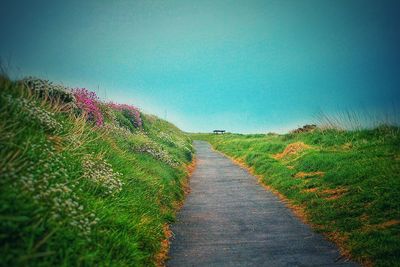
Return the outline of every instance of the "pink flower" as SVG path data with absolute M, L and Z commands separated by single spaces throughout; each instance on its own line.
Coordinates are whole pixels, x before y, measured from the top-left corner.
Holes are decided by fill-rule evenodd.
M 132 117 L 134 117 L 135 121 L 133 123 L 134 127 L 139 128 L 143 127 L 142 126 L 142 122 L 139 109 L 136 107 L 130 105 L 124 104 L 118 104 L 110 102 L 109 104 L 108 102 L 108 106 L 116 110 L 129 112 Z
M 73 90 L 73 93 L 75 97 L 78 108 L 79 108 L 87 114 L 89 120 L 94 121 L 99 127 L 103 125 L 103 117 L 98 105 L 99 100 L 95 92 L 92 92 L 84 88 L 78 88 Z

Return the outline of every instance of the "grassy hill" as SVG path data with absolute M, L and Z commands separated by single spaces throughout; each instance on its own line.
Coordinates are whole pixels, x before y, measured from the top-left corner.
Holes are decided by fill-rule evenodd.
M 82 89 L 73 90 L 42 80 L 31 78 L 16 82 L 1 76 L 0 84 L 0 266 L 151 266 L 160 262 L 158 254 L 162 249 L 162 241 L 165 237 L 165 225 L 174 220 L 177 203 L 184 198 L 183 185 L 187 176 L 186 166 L 192 161 L 191 139 L 171 124 L 154 116 L 143 114 L 135 106 L 101 102 L 93 92 Z
M 293 208 L 300 217 L 312 224 L 313 228 L 323 233 L 341 247 L 343 254 L 351 257 L 366 266 L 397 266 L 400 260 L 400 128 L 383 126 L 372 130 L 345 131 L 334 129 L 321 130 L 317 128 L 283 135 L 269 134 L 248 135 L 232 134 L 219 135 L 207 134 L 195 134 L 191 138 L 209 141 L 215 148 L 248 167 L 259 177 L 263 184 L 271 188 L 284 199 L 288 200 L 288 205 Z

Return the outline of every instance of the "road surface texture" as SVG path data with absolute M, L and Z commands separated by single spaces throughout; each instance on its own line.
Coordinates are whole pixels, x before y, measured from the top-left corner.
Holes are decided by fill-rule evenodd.
M 358 266 L 355 264 L 341 260 L 337 247 L 326 240 L 320 235 L 315 233 L 292 214 L 291 210 L 286 207 L 276 196 L 259 185 L 256 178 L 224 156 L 212 150 L 208 143 L 200 141 L 195 141 L 198 165 L 190 180 L 191 191 L 177 217 L 177 221 L 172 227 L 173 234 L 167 267 L 190 266 Z

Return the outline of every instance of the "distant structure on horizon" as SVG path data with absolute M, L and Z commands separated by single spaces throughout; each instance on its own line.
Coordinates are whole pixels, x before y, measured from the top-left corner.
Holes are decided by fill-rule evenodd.
M 216 134 L 224 134 L 225 132 L 225 130 L 214 130 L 213 133 Z
M 295 130 L 290 131 L 290 133 L 296 133 L 311 132 L 315 130 L 316 128 L 317 130 L 317 125 L 313 124 L 309 125 L 311 124 L 307 124 L 303 126 L 303 127 L 295 129 Z

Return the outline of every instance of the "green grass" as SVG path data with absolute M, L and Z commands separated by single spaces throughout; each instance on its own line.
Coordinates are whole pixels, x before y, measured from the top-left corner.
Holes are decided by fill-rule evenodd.
M 331 129 L 297 134 L 275 135 L 250 135 L 228 134 L 223 135 L 203 134 L 193 134 L 191 138 L 210 141 L 214 148 L 234 158 L 242 160 L 247 166 L 252 167 L 255 173 L 262 176 L 263 182 L 280 192 L 294 204 L 304 207 L 308 220 L 315 229 L 340 244 L 343 250 L 349 252 L 353 259 L 365 265 L 388 266 L 397 266 L 400 260 L 400 128 L 383 126 L 372 130 L 342 131 Z M 276 158 L 277 153 L 282 153 L 288 145 L 299 142 L 310 146 L 293 154 L 282 155 Z M 324 172 L 321 176 L 311 172 Z
M 108 111 L 104 116 L 108 127 L 97 127 L 59 102 L 46 100 L 31 94 L 17 83 L 1 77 L 0 84 L 0 266 L 155 266 L 155 256 L 160 250 L 164 238 L 163 225 L 174 221 L 176 205 L 184 196 L 182 185 L 187 175 L 185 166 L 192 158 L 191 139 L 173 125 L 154 116 L 142 114 L 143 130 L 132 127 L 121 128 L 126 121 L 119 111 Z M 152 153 L 142 152 L 148 148 L 154 149 Z M 21 105 L 21 99 L 30 105 Z M 118 185 L 119 179 L 124 184 Z

